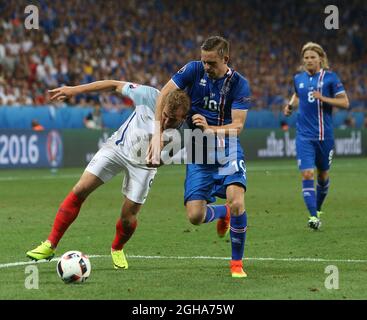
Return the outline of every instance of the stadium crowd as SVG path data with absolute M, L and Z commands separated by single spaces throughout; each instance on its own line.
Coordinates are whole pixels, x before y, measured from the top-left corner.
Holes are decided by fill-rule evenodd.
M 30 1 L 22 1 L 0 1 L 0 105 L 48 105 L 47 89 L 64 85 L 74 85 L 102 79 L 117 79 L 133 81 L 150 85 L 160 88 L 186 61 L 200 59 L 200 45 L 207 36 L 217 34 L 228 38 L 231 43 L 231 65 L 249 79 L 253 96 L 253 108 L 279 111 L 292 91 L 292 76 L 300 65 L 300 49 L 305 42 L 314 41 L 322 44 L 328 54 L 331 67 L 336 69 L 347 90 L 353 110 L 367 111 L 367 48 L 366 23 L 367 8 L 365 0 L 335 1 L 340 11 L 339 30 L 326 30 L 324 23 L 327 16 L 324 12 L 327 3 L 323 1 L 288 1 L 222 0 L 202 1 L 182 0 L 178 1 L 162 0 L 139 1 L 135 0 L 113 1 L 85 0 L 71 1 L 55 0 L 51 1 L 41 0 L 31 2 L 39 8 L 40 30 L 27 30 L 24 26 L 24 9 Z M 99 96 L 79 96 L 68 104 L 82 106 L 94 102 L 108 109 L 116 108 L 121 102 L 117 96 L 103 94 Z

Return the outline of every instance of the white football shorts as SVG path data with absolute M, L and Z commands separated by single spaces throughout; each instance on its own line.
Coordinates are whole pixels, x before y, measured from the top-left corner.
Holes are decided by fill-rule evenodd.
M 101 179 L 105 183 L 121 172 L 125 174 L 122 186 L 122 193 L 130 200 L 140 204 L 144 203 L 149 192 L 152 182 L 157 171 L 157 168 L 149 168 L 140 166 L 130 161 L 120 152 L 118 148 L 111 145 L 105 144 L 94 156 L 88 165 L 85 170 L 93 174 Z

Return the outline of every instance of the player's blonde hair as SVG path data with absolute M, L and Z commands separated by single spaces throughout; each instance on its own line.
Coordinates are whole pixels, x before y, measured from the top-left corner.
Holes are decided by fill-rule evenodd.
M 180 109 L 185 114 L 187 114 L 189 110 L 191 105 L 191 101 L 190 98 L 187 93 L 183 90 L 179 89 L 176 89 L 172 91 L 164 98 L 163 104 L 168 106 L 170 112 L 175 113 Z
M 312 42 L 307 42 L 303 47 L 301 51 L 301 57 L 303 60 L 305 52 L 309 50 L 316 52 L 320 57 L 321 61 L 321 68 L 325 69 L 329 69 L 329 64 L 326 52 L 324 50 L 319 44 Z M 303 62 L 302 60 L 302 69 L 304 69 Z

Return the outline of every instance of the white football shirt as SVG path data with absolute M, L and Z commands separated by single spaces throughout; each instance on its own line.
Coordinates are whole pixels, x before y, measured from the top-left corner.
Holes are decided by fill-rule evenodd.
M 134 111 L 115 133 L 108 139 L 107 143 L 116 145 L 124 157 L 136 164 L 145 165 L 146 154 L 149 146 L 149 142 L 154 132 L 154 125 L 155 115 L 154 115 L 156 100 L 159 94 L 159 90 L 149 86 L 139 85 L 132 83 L 128 83 L 124 85 L 121 94 L 128 97 L 134 102 L 135 107 Z

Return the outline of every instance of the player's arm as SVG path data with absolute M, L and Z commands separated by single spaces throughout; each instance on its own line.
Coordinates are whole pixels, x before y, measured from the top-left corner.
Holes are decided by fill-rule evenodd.
M 246 79 L 241 79 L 237 86 L 234 94 L 234 98 L 231 105 L 231 123 L 226 125 L 216 126 L 208 125 L 205 117 L 199 114 L 193 115 L 192 120 L 195 125 L 199 127 L 204 131 L 224 134 L 227 135 L 239 135 L 243 128 L 247 117 L 247 112 L 251 105 L 251 93 L 249 85 Z
M 299 99 L 296 93 L 294 93 L 288 103 L 289 104 L 286 104 L 283 110 L 284 115 L 287 116 L 291 115 L 294 109 L 298 107 L 299 103 Z
M 232 109 L 232 121 L 230 124 L 219 126 L 209 126 L 205 117 L 199 114 L 196 114 L 192 116 L 193 123 L 204 131 L 208 132 L 221 133 L 226 135 L 230 135 L 234 133 L 237 135 L 239 135 L 243 128 L 247 117 L 247 110 L 236 109 Z
M 330 84 L 331 92 L 331 97 L 326 97 L 322 96 L 321 92 L 317 91 L 314 91 L 313 94 L 314 98 L 318 99 L 323 102 L 333 106 L 345 109 L 349 109 L 349 100 L 344 87 L 340 79 L 336 73 L 333 72 L 330 74 L 331 78 Z
M 196 63 L 192 61 L 187 64 L 182 68 L 173 76 L 171 80 L 166 83 L 158 97 L 156 102 L 155 119 L 157 121 L 159 121 L 160 126 L 155 126 L 155 132 L 150 143 L 146 159 L 148 164 L 154 166 L 160 164 L 160 157 L 163 144 L 162 137 L 162 126 L 161 122 L 164 105 L 164 101 L 167 95 L 171 92 L 176 89 L 183 89 L 187 87 L 193 81 L 195 73 L 196 67 Z
M 250 107 L 251 95 L 250 88 L 247 80 L 243 79 L 237 85 L 236 90 L 234 94 L 234 98 L 231 105 L 231 123 L 226 125 L 216 126 L 208 125 L 206 118 L 202 115 L 198 114 L 193 115 L 192 118 L 193 123 L 204 131 L 218 133 L 228 135 L 239 135 L 242 130 L 247 117 L 247 112 Z
M 164 104 L 163 106 L 163 102 L 166 96 L 171 92 L 177 89 L 178 88 L 176 84 L 171 80 L 166 83 L 166 84 L 162 89 L 157 99 L 156 103 L 155 116 L 155 120 L 161 122 L 162 115 Z
M 349 100 L 347 94 L 344 92 L 338 94 L 333 98 L 325 97 L 318 91 L 314 91 L 313 94 L 314 98 L 318 99 L 323 102 L 331 105 L 337 107 L 347 109 L 349 108 Z
M 175 74 L 172 77 L 166 84 L 161 91 L 156 102 L 155 119 L 157 121 L 161 121 L 163 109 L 164 105 L 163 104 L 166 96 L 171 92 L 177 89 L 181 89 L 183 90 L 192 84 L 194 81 L 198 65 L 198 62 L 194 61 L 191 61 L 184 66 Z
M 126 82 L 122 81 L 110 80 L 100 80 L 102 81 L 97 81 L 87 84 L 75 86 L 65 86 L 49 90 L 49 92 L 51 95 L 50 100 L 62 101 L 73 96 L 84 93 L 96 92 L 105 91 L 115 91 L 121 93 L 122 89 Z
M 163 146 L 162 133 L 162 121 L 161 123 L 163 109 L 164 107 L 163 102 L 168 94 L 178 88 L 177 87 L 176 84 L 171 80 L 166 83 L 166 84 L 162 89 L 156 100 L 155 119 L 156 123 L 159 123 L 159 126 L 155 126 L 155 131 L 150 142 L 146 158 L 149 167 L 159 167 L 161 164 L 160 155 L 161 157 L 161 151 Z

